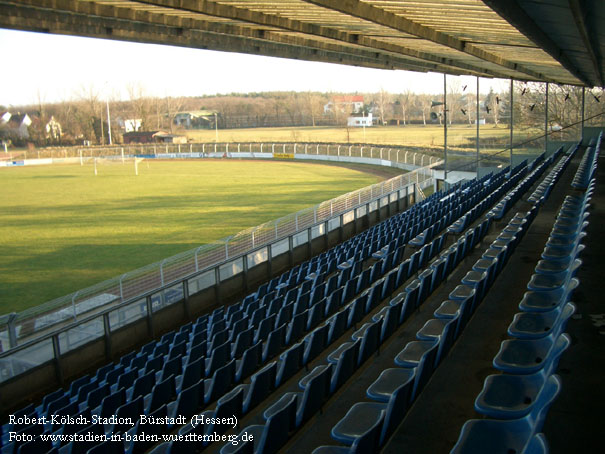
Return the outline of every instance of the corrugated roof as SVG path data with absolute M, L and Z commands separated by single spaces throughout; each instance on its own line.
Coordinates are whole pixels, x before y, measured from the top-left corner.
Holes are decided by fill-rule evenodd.
M 388 69 L 441 72 L 591 86 L 603 86 L 603 66 L 605 9 L 603 0 L 415 0 L 405 1 L 360 0 L 152 0 L 144 1 L 100 0 L 0 0 L 0 27 L 174 45 Z

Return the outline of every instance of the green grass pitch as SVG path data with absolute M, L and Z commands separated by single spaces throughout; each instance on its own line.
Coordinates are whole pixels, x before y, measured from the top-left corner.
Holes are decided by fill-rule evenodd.
M 96 177 L 91 164 L 8 168 L 0 169 L 1 212 L 0 237 L 0 313 L 22 310 L 195 247 L 277 218 L 342 194 L 378 182 L 378 177 L 338 166 L 282 161 L 244 161 L 234 160 L 174 161 L 166 162 L 149 160 L 139 163 L 139 176 L 134 176 L 134 163 L 99 165 Z

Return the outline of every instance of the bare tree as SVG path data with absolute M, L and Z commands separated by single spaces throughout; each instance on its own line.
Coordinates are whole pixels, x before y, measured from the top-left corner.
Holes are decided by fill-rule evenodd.
M 141 120 L 141 131 L 149 131 L 151 127 L 151 121 L 152 103 L 150 99 L 146 94 L 146 90 L 140 82 L 131 82 L 127 84 L 127 90 L 131 107 L 136 118 Z

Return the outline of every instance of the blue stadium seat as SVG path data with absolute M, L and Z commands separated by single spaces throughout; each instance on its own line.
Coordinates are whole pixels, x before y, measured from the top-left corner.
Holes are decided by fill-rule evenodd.
M 383 425 L 384 417 L 381 418 L 363 434 L 359 435 L 350 447 L 332 446 L 321 446 L 315 449 L 311 454 L 373 454 L 377 452 L 379 440 Z
M 562 307 L 560 306 L 548 312 L 523 312 L 515 314 L 514 318 L 508 329 L 508 334 L 512 337 L 523 339 L 535 339 L 547 336 L 553 334 L 556 336 L 564 330 L 569 319 L 574 313 L 576 308 L 573 304 L 568 302 Z
M 280 359 L 276 375 L 275 387 L 278 387 L 298 372 L 302 368 L 302 364 L 304 348 L 304 343 L 300 342 L 293 345 L 290 348 L 280 355 Z
M 523 417 L 530 413 L 538 400 L 540 392 L 543 392 L 546 382 L 549 378 L 543 369 L 533 374 L 523 375 L 508 374 L 490 375 L 485 379 L 482 391 L 480 392 L 475 401 L 475 410 L 480 413 L 488 417 L 498 419 L 514 419 Z
M 545 391 L 540 394 L 540 399 L 529 414 L 522 418 L 506 420 L 483 419 L 467 421 L 462 428 L 458 441 L 450 452 L 452 454 L 465 454 L 484 453 L 497 454 L 524 453 L 531 443 L 534 436 L 541 431 L 546 412 L 560 391 L 561 383 L 557 376 L 553 374 L 547 382 Z
M 571 341 L 567 334 L 561 334 L 556 338 L 552 335 L 543 338 L 535 339 L 515 339 L 503 341 L 501 344 L 500 349 L 493 361 L 493 365 L 497 369 L 507 373 L 518 374 L 531 374 L 543 369 L 549 372 L 556 367 L 560 356 L 568 347 Z
M 278 414 L 287 406 L 292 405 L 292 401 L 296 402 L 296 408 L 295 427 L 299 427 L 313 415 L 320 410 L 329 392 L 329 382 L 332 371 L 332 364 L 319 366 L 319 373 L 315 370 L 309 372 L 314 377 L 307 383 L 303 393 L 297 392 L 289 392 L 284 394 L 280 399 L 264 411 L 263 416 L 267 420 Z

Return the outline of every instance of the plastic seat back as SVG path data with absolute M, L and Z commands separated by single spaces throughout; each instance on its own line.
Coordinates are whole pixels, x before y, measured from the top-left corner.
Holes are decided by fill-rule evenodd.
M 231 357 L 231 344 L 228 340 L 221 345 L 215 348 L 212 352 L 210 358 L 206 358 L 205 376 L 208 377 L 212 375 L 216 370 L 226 364 Z
M 228 391 L 231 387 L 233 383 L 235 374 L 235 360 L 231 360 L 230 362 L 218 369 L 216 371 L 210 380 L 205 380 L 205 385 L 209 381 L 208 389 L 205 392 L 204 399 L 205 405 L 217 399 Z
M 346 349 L 342 351 L 332 375 L 330 383 L 330 392 L 333 393 L 350 377 L 351 377 L 356 369 L 356 361 L 358 357 L 361 340 L 357 340 Z
M 151 397 L 150 403 L 148 408 L 148 412 L 153 412 L 162 405 L 172 401 L 176 398 L 176 394 L 175 377 L 172 375 L 160 382 L 155 385 L 152 392 Z
M 373 322 L 368 324 L 369 325 L 365 332 L 361 341 L 360 349 L 358 358 L 357 365 L 361 365 L 376 351 L 377 351 L 380 344 L 380 333 L 382 325 L 382 321 L 377 322 Z
M 289 434 L 293 428 L 291 422 L 296 411 L 296 399 L 294 398 L 266 421 L 264 429 L 258 443 L 258 447 L 254 452 L 266 454 L 275 454 L 289 440 Z
M 322 372 L 314 374 L 312 370 L 310 373 L 314 375 L 307 385 L 298 406 L 296 414 L 296 426 L 299 427 L 318 411 L 320 410 L 329 392 L 329 383 L 332 371 L 332 365 L 330 364 L 327 366 L 317 366 L 322 368 Z
M 318 356 L 322 352 L 326 345 L 329 325 L 324 325 L 317 328 L 312 332 L 308 334 L 305 338 L 305 347 L 303 355 L 303 364 L 306 365 Z
M 275 387 L 279 386 L 298 372 L 302 366 L 304 347 L 304 343 L 297 343 L 292 346 L 285 352 L 281 356 L 278 366 L 276 377 Z
M 254 408 L 271 393 L 274 388 L 275 380 L 276 376 L 277 362 L 273 361 L 252 376 L 250 386 L 245 400 L 243 404 L 243 410 L 244 414 Z
M 244 353 L 235 373 L 235 379 L 237 383 L 241 382 L 241 381 L 249 376 L 253 373 L 261 362 L 262 354 L 262 344 L 259 340 L 254 346 L 248 348 Z

